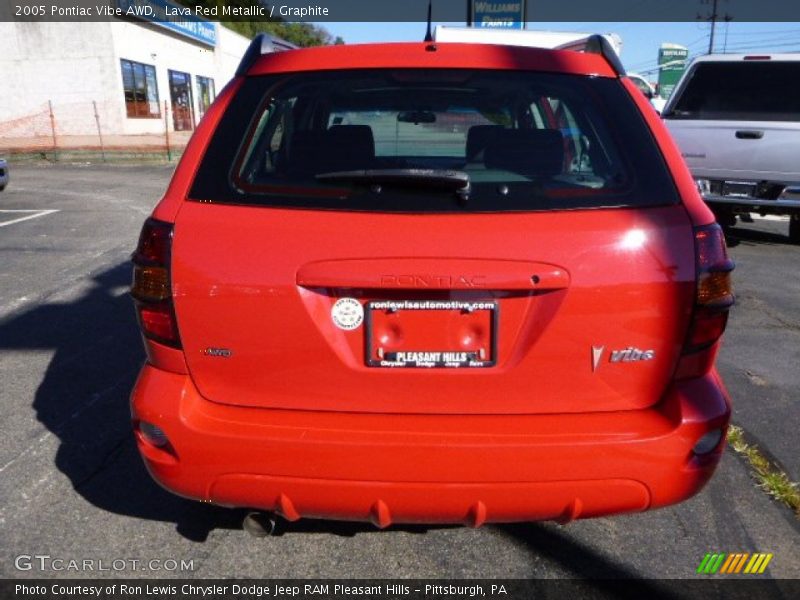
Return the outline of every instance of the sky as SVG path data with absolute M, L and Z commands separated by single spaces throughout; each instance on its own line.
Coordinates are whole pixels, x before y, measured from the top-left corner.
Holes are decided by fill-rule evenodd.
M 528 29 L 598 33 L 618 33 L 623 39 L 621 57 L 626 70 L 643 74 L 652 81 L 657 80 L 656 66 L 658 49 L 661 43 L 667 42 L 688 46 L 691 56 L 708 53 L 710 24 L 706 22 L 654 23 L 625 22 L 621 23 L 595 22 L 529 24 Z M 717 24 L 714 47 L 716 52 L 759 53 L 778 52 L 800 52 L 800 22 L 763 23 L 721 22 Z M 353 23 L 329 22 L 317 24 L 326 29 L 334 36 L 340 36 L 348 43 L 356 43 L 423 40 L 426 25 L 420 22 L 406 23 Z M 465 23 L 451 23 L 460 27 Z

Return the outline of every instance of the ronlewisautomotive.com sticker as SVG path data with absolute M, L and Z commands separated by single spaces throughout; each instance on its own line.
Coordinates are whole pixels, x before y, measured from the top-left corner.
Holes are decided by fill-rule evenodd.
M 331 317 L 335 325 L 341 329 L 346 330 L 353 330 L 359 327 L 362 323 L 364 319 L 364 310 L 362 305 L 357 299 L 346 297 L 336 301 L 332 307 L 331 312 Z

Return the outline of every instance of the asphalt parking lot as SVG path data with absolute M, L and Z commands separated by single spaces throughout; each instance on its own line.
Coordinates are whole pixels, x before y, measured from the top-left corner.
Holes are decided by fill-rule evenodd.
M 128 394 L 144 357 L 127 288 L 130 274 L 129 261 L 141 224 L 165 188 L 172 170 L 169 166 L 12 165 L 10 186 L 0 196 L 0 383 L 0 496 L 0 577 L 115 576 L 196 577 L 454 577 L 528 578 L 591 577 L 696 578 L 695 569 L 706 552 L 769 552 L 775 554 L 763 578 L 800 578 L 800 519 L 755 486 L 743 459 L 728 450 L 715 477 L 701 494 L 680 505 L 643 514 L 574 522 L 566 527 L 551 523 L 486 526 L 476 530 L 460 527 L 392 527 L 382 532 L 368 525 L 307 520 L 289 525 L 280 536 L 257 540 L 241 530 L 242 513 L 193 503 L 165 492 L 148 477 L 135 448 L 129 425 Z M 797 482 L 800 478 L 798 443 L 800 371 L 800 247 L 788 245 L 785 221 L 758 220 L 738 227 L 730 250 L 738 265 L 735 276 L 738 299 L 718 364 L 735 402 L 734 422 Z M 19 555 L 45 555 L 66 560 L 139 560 L 118 571 L 88 573 L 19 568 Z M 142 564 L 152 559 L 192 561 L 190 570 L 178 571 Z

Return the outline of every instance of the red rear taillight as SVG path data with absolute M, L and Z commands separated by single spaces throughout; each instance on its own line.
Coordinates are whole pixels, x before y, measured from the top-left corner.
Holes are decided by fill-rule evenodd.
M 172 224 L 149 218 L 145 223 L 141 232 L 137 248 L 133 257 L 134 262 L 138 264 L 148 264 L 166 266 L 170 256 L 172 233 Z
M 172 299 L 169 268 L 173 225 L 150 218 L 144 224 L 136 251 L 133 256 L 134 269 L 131 293 L 135 301 L 139 323 L 145 337 L 173 347 L 180 348 L 180 344 Z
M 697 277 L 695 303 L 691 324 L 684 344 L 683 355 L 678 368 L 677 378 L 699 377 L 711 369 L 716 353 L 716 343 L 724 332 L 727 322 L 729 310 L 734 302 L 731 278 L 734 263 L 729 259 L 723 232 L 717 223 L 695 229 L 695 248 Z
M 718 308 L 728 310 L 733 304 L 734 300 L 731 282 L 731 273 L 735 264 L 729 259 L 723 232 L 720 226 L 715 224 L 695 229 L 695 243 L 697 267 L 697 286 L 696 305 L 711 309 Z

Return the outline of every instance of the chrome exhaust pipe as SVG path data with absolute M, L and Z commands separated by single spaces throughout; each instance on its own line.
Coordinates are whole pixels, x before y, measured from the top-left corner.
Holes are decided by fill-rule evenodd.
M 261 538 L 276 535 L 278 520 L 276 514 L 269 512 L 257 511 L 253 511 L 246 514 L 243 521 L 243 529 L 253 536 Z

